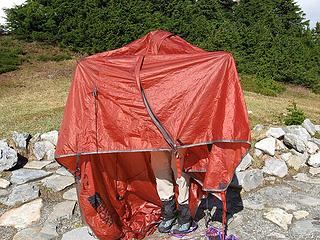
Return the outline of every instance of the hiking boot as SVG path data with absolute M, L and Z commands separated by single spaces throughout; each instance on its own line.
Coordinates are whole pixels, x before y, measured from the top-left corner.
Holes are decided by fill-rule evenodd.
M 173 226 L 175 222 L 177 217 L 177 213 L 176 204 L 174 199 L 170 199 L 172 200 L 162 201 L 162 207 L 161 212 L 162 216 L 162 220 L 158 226 L 158 231 L 162 233 L 166 233 L 170 232 L 170 231 Z
M 185 234 L 192 232 L 197 229 L 197 224 L 193 219 L 190 213 L 188 204 L 179 204 L 179 211 L 178 220 L 178 224 L 173 227 L 171 232 L 174 234 L 182 235 Z

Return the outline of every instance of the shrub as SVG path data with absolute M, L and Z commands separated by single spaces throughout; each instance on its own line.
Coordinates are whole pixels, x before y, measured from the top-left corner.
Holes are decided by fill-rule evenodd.
M 288 114 L 284 120 L 284 123 L 287 125 L 298 125 L 302 124 L 302 123 L 305 119 L 306 118 L 305 114 L 302 110 L 298 108 L 295 102 L 294 102 L 286 109 L 288 110 Z
M 285 87 L 280 83 L 277 82 L 272 79 L 265 78 L 256 76 L 257 75 L 244 75 L 242 76 L 241 77 L 241 84 L 244 90 L 258 93 L 263 95 L 272 96 L 276 96 L 281 93 L 285 91 Z
M 44 55 L 39 55 L 36 59 L 36 60 L 41 61 L 46 61 L 44 62 L 51 61 L 61 61 L 71 59 L 71 56 L 68 54 L 55 54 L 51 55 L 47 54 L 42 54 Z

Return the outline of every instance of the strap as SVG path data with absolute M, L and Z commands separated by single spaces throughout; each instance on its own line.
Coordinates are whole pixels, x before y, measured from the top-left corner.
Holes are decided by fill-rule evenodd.
M 226 195 L 226 191 L 222 191 L 224 192 L 221 192 L 221 200 L 223 205 L 222 220 L 222 240 L 225 240 L 226 231 L 227 219 L 227 208 Z

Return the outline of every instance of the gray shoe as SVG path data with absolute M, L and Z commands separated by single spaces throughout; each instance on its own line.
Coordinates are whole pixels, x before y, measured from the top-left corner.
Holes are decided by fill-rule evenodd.
M 191 232 L 197 229 L 198 224 L 194 221 L 193 220 L 189 210 L 189 205 L 187 204 L 180 205 L 179 203 L 179 210 L 178 220 L 178 224 L 173 227 L 171 231 L 173 234 L 180 235 L 186 234 Z
M 171 229 L 175 223 L 176 222 L 177 214 L 176 204 L 174 199 L 173 199 L 166 201 L 162 201 L 162 210 L 161 208 L 162 216 L 162 220 L 158 226 L 158 231 L 162 233 L 166 233 L 170 232 Z

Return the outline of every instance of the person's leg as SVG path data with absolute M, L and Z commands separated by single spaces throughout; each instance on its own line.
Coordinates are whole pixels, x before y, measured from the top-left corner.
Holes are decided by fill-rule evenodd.
M 174 189 L 172 172 L 170 163 L 171 157 L 170 153 L 166 152 L 151 152 L 151 164 L 156 180 L 156 185 L 158 194 L 163 204 L 162 209 L 162 220 L 158 227 L 159 232 L 169 232 L 174 224 L 177 216 L 176 203 L 174 197 Z
M 181 169 L 181 175 L 179 178 L 178 174 L 176 160 L 174 157 L 171 161 L 171 166 L 174 173 L 175 180 L 178 186 L 179 192 L 178 201 L 179 205 L 178 224 L 179 225 L 174 226 L 172 230 L 173 233 L 178 234 L 182 234 L 187 233 L 196 229 L 197 225 L 193 221 L 189 208 L 189 192 L 190 180 L 190 176 L 187 174 Z M 180 167 L 184 166 L 183 165 L 186 152 L 186 149 L 179 150 L 180 163 Z

